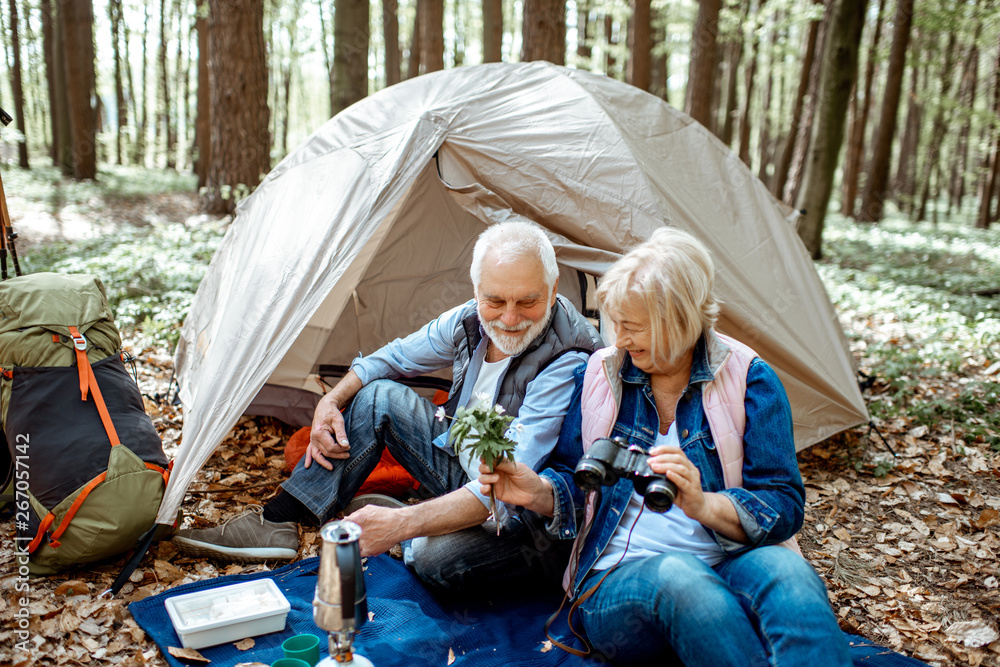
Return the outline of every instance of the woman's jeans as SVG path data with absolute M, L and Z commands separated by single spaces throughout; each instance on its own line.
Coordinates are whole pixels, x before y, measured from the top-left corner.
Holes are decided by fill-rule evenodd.
M 763 546 L 726 559 L 713 568 L 693 556 L 667 554 L 627 563 L 614 569 L 594 594 L 581 605 L 578 613 L 591 644 L 613 662 L 636 664 L 676 664 L 688 667 L 756 666 L 813 667 L 852 665 L 847 646 L 828 601 L 826 587 L 806 560 L 781 546 Z M 580 592 L 588 591 L 605 573 L 597 571 L 586 579 Z
M 378 380 L 367 385 L 355 396 L 344 415 L 350 449 L 347 460 L 332 460 L 333 470 L 328 470 L 315 463 L 306 469 L 302 459 L 282 488 L 300 501 L 320 524 L 331 520 L 346 507 L 379 462 L 384 448 L 422 485 L 422 491 L 436 497 L 461 488 L 470 480 L 453 452 L 434 445 L 431 441 L 450 427 L 450 422 L 435 419 L 437 406 L 402 384 L 388 380 Z M 528 511 L 505 522 L 499 537 L 493 522 L 442 536 L 417 538 L 403 544 L 404 561 L 426 582 L 445 588 L 482 586 L 496 580 L 522 579 L 557 582 L 568 559 L 570 541 L 553 540 L 544 532 L 544 520 Z

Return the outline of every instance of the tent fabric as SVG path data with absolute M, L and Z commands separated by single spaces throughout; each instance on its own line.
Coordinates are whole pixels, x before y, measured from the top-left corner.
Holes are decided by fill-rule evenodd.
M 284 159 L 243 202 L 199 289 L 182 332 L 175 361 L 185 415 L 182 443 L 158 520 L 170 522 L 196 472 L 264 386 L 293 390 L 301 413 L 302 391 L 320 394 L 319 364 L 345 364 L 412 330 L 473 295 L 467 271 L 475 238 L 488 224 L 525 217 L 540 224 L 552 239 L 561 268 L 560 291 L 582 305 L 577 271 L 597 276 L 624 252 L 666 224 L 688 230 L 709 245 L 718 267 L 717 288 L 724 303 L 719 329 L 753 347 L 777 371 L 791 399 L 798 450 L 868 419 L 846 340 L 820 280 L 788 217 L 791 211 L 777 201 L 736 156 L 703 127 L 654 96 L 601 75 L 536 62 L 455 68 L 418 77 L 382 90 L 339 113 Z
M 384 554 L 367 560 L 365 578 L 370 619 L 357 633 L 355 645 L 358 652 L 380 667 L 453 664 L 457 667 L 504 667 L 511 665 L 582 667 L 607 663 L 602 659 L 580 658 L 546 644 L 545 621 L 558 608 L 563 592 L 554 586 L 549 590 L 520 590 L 516 587 L 476 595 L 450 596 L 428 590 L 401 563 Z M 162 656 L 173 667 L 187 667 L 166 650 L 181 645 L 163 604 L 169 597 L 236 583 L 271 578 L 289 601 L 291 607 L 284 631 L 257 636 L 251 649 L 239 650 L 232 642 L 198 650 L 216 667 L 256 662 L 270 664 L 282 657 L 281 642 L 297 633 L 311 633 L 320 637 L 321 660 L 329 654 L 325 634 L 313 623 L 312 604 L 317 578 L 318 558 L 310 558 L 270 572 L 227 576 L 186 584 L 130 604 L 128 609 L 140 626 L 160 648 Z M 853 664 L 859 667 L 918 667 L 925 664 L 857 636 L 845 634 Z M 551 629 L 555 639 L 578 649 L 583 645 L 567 629 L 565 608 Z

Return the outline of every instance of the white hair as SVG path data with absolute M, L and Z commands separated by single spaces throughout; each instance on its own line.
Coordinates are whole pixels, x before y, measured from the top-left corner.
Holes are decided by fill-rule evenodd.
M 470 271 L 470 275 L 474 288 L 478 288 L 482 275 L 482 267 L 485 256 L 489 253 L 498 264 L 508 263 L 524 257 L 536 257 L 541 261 L 544 273 L 544 280 L 549 291 L 553 288 L 558 277 L 558 268 L 553 247 L 549 239 L 537 224 L 525 221 L 508 221 L 489 226 L 478 238 L 474 248 Z

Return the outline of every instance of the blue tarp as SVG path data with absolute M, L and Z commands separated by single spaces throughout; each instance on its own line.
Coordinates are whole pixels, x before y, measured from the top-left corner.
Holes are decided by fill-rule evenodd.
M 425 588 L 400 562 L 384 555 L 368 559 L 365 574 L 371 620 L 364 625 L 356 638 L 356 650 L 379 667 L 409 667 L 423 665 L 448 665 L 449 652 L 454 653 L 454 665 L 473 667 L 502 667 L 511 665 L 586 666 L 601 664 L 596 660 L 581 659 L 554 647 L 545 651 L 544 621 L 556 610 L 562 597 L 558 590 L 498 592 L 487 597 L 442 595 Z M 168 647 L 181 647 L 163 603 L 169 597 L 244 581 L 272 577 L 291 605 L 284 632 L 256 636 L 254 648 L 241 652 L 231 643 L 200 649 L 212 667 L 229 667 L 241 662 L 260 662 L 269 664 L 283 656 L 279 644 L 294 634 L 313 633 L 321 638 L 321 658 L 327 655 L 326 634 L 313 623 L 312 604 L 319 558 L 311 558 L 270 572 L 226 576 L 180 586 L 129 605 L 130 612 L 173 667 L 185 665 L 167 653 Z M 924 664 L 850 634 L 852 660 L 857 667 L 912 667 Z M 579 642 L 571 641 L 562 612 L 562 626 L 556 625 L 557 639 L 581 649 Z

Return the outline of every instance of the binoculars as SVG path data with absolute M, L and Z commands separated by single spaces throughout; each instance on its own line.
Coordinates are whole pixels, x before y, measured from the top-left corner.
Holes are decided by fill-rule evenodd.
M 604 438 L 596 440 L 575 468 L 573 478 L 577 486 L 585 491 L 595 490 L 601 486 L 612 486 L 622 478 L 632 479 L 636 493 L 644 497 L 646 506 L 654 512 L 664 512 L 670 509 L 677 494 L 676 486 L 662 474 L 654 472 L 648 465 L 649 456 L 640 446 L 629 444 L 621 437 L 612 439 Z

